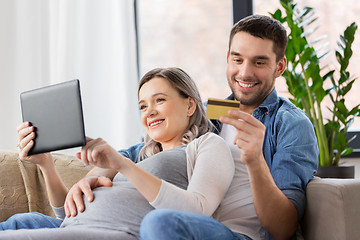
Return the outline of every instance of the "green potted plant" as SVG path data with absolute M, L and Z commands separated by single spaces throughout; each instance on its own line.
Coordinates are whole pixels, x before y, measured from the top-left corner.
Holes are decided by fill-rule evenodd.
M 347 137 L 348 130 L 354 120 L 360 113 L 359 104 L 351 109 L 347 108 L 345 102 L 345 95 L 351 90 L 352 86 L 356 79 L 347 70 L 350 59 L 352 55 L 352 45 L 357 27 L 356 23 L 350 24 L 341 36 L 338 43 L 339 51 L 335 51 L 336 59 L 339 64 L 338 68 L 329 70 L 321 69 L 319 65 L 322 59 L 331 52 L 327 51 L 319 56 L 319 48 L 325 45 L 317 46 L 322 42 L 323 38 L 321 37 L 311 42 L 308 41 L 309 35 L 316 31 L 316 28 L 312 28 L 312 24 L 317 20 L 314 9 L 309 7 L 303 9 L 299 9 L 298 5 L 291 0 L 280 0 L 284 13 L 278 8 L 274 13 L 270 13 L 272 17 L 287 25 L 289 30 L 288 37 L 288 45 L 286 50 L 287 64 L 287 69 L 283 75 L 286 80 L 289 92 L 292 96 L 291 101 L 298 107 L 304 110 L 313 124 L 318 141 L 319 151 L 319 173 L 326 168 L 335 168 L 332 166 L 339 166 L 339 161 L 341 157 L 351 153 L 353 149 L 348 147 L 348 143 L 353 139 L 348 140 Z M 329 118 L 324 118 L 321 107 L 324 103 L 325 98 L 331 98 L 331 106 L 326 106 L 330 111 L 332 116 Z M 331 81 L 330 88 L 324 88 L 324 81 Z M 354 178 L 354 165 L 350 171 Z M 318 47 L 316 51 L 315 45 Z

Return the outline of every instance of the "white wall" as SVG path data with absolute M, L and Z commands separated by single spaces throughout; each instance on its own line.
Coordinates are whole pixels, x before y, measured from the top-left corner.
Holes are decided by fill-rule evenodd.
M 86 134 L 91 137 L 102 137 L 117 149 L 123 148 L 133 145 L 141 140 L 141 127 L 137 103 L 137 87 L 138 79 L 136 65 L 136 54 L 133 0 L 74 0 L 0 0 L 0 145 L 0 149 L 16 150 L 17 141 L 16 127 L 22 122 L 19 95 L 23 91 L 73 79 L 80 79 L 83 104 Z

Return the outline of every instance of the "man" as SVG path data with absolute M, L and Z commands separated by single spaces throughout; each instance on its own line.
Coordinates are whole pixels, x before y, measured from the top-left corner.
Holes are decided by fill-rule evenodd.
M 285 50 L 287 43 L 286 31 L 278 21 L 264 16 L 250 16 L 238 22 L 233 28 L 230 35 L 229 48 L 227 55 L 227 79 L 232 92 L 230 99 L 236 99 L 241 102 L 240 111 L 230 111 L 232 118 L 220 117 L 222 125 L 220 135 L 237 146 L 241 160 L 246 166 L 250 183 L 255 211 L 262 227 L 266 230 L 265 234 L 261 233 L 257 236 L 249 230 L 241 231 L 242 223 L 246 222 L 246 216 L 242 216 L 238 208 L 243 207 L 239 200 L 220 207 L 214 217 L 221 222 L 199 215 L 168 210 L 154 210 L 143 220 L 141 231 L 142 239 L 249 239 L 249 236 L 269 239 L 295 239 L 294 235 L 305 208 L 305 190 L 308 182 L 317 168 L 318 151 L 316 138 L 311 123 L 303 112 L 288 101 L 278 97 L 274 87 L 275 79 L 283 74 L 286 66 Z M 231 216 L 228 220 L 225 215 L 219 219 L 217 214 L 220 210 Z M 230 186 L 229 192 L 233 191 Z

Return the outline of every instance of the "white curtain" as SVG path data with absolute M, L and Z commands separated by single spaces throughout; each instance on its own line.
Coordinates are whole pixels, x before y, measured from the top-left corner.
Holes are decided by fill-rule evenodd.
M 0 139 L 0 149 L 16 150 L 17 140 L 16 126 L 22 122 L 21 111 L 19 96 L 21 92 L 32 89 L 73 79 L 80 79 L 86 135 L 94 138 L 101 137 L 117 149 L 125 148 L 139 142 L 142 134 L 137 101 L 137 87 L 138 79 L 136 65 L 136 48 L 134 16 L 134 0 L 0 0 Z

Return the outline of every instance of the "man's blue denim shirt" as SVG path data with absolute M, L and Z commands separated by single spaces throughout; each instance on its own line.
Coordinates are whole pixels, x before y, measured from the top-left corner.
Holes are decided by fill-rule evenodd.
M 313 126 L 306 114 L 286 99 L 278 96 L 275 88 L 259 107 L 255 109 L 252 115 L 264 124 L 266 128 L 263 146 L 263 154 L 275 182 L 279 188 L 293 203 L 297 209 L 299 221 L 302 217 L 304 212 L 306 201 L 305 192 L 307 183 L 313 178 L 313 174 L 316 172 L 318 165 L 318 145 Z M 140 150 L 144 143 L 141 143 L 126 150 L 118 151 L 134 161 L 136 161 Z M 221 123 L 217 121 L 212 121 L 217 128 L 218 133 L 221 129 Z M 233 94 L 227 99 L 234 99 Z
M 286 99 L 278 96 L 275 88 L 257 109 L 255 109 L 252 115 L 264 124 L 266 128 L 263 146 L 263 154 L 275 182 L 278 187 L 293 203 L 297 209 L 299 221 L 302 217 L 305 209 L 306 201 L 305 193 L 307 184 L 317 170 L 318 164 L 318 153 L 319 155 L 318 145 L 313 125 L 305 113 Z M 227 99 L 234 99 L 233 94 Z M 218 122 L 217 126 L 222 126 Z

